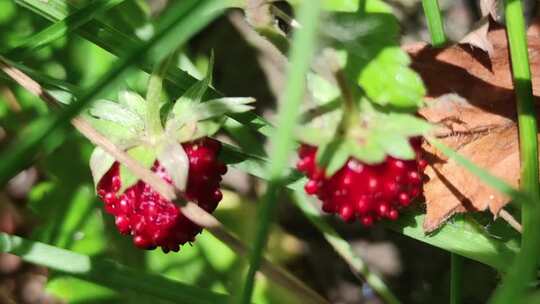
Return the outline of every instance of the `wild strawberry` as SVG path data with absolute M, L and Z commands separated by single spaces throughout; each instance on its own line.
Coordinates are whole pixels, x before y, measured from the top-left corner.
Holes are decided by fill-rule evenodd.
M 234 112 L 244 112 L 253 108 L 246 104 L 255 101 L 251 98 L 219 98 L 206 101 L 202 99 L 210 83 L 210 73 L 205 78 L 191 87 L 174 103 L 165 117 L 161 117 L 161 102 L 158 98 L 160 94 L 148 94 L 153 98 L 147 100 L 135 93 L 127 91 L 120 94 L 119 102 L 101 100 L 95 102 L 87 117 L 102 133 L 107 135 L 120 147 L 124 147 L 127 153 L 167 182 L 183 192 L 183 198 L 196 203 L 207 212 L 213 212 L 222 198 L 220 187 L 221 177 L 228 169 L 218 158 L 221 148 L 221 143 L 208 137 L 218 130 L 224 114 Z M 105 204 L 105 211 L 114 216 L 117 229 L 123 234 L 132 235 L 135 246 L 145 249 L 161 247 L 164 252 L 179 250 L 181 245 L 193 241 L 195 237 L 202 229 L 183 215 L 180 208 L 172 202 L 164 198 L 149 185 L 140 180 L 126 167 L 120 164 L 102 149 L 96 148 L 90 160 L 90 166 L 98 194 Z
M 422 186 L 422 174 L 427 162 L 420 157 L 420 140 L 415 138 L 411 143 L 416 152 L 416 160 L 402 160 L 387 156 L 383 163 L 375 165 L 369 165 L 350 157 L 342 168 L 330 177 L 325 176 L 325 170 L 316 164 L 316 147 L 303 144 L 299 150 L 299 160 L 297 164 L 297 169 L 306 174 L 309 180 L 305 185 L 305 190 L 308 194 L 317 196 L 323 203 L 322 209 L 326 212 L 339 214 L 344 221 L 351 221 L 357 219 L 365 226 L 371 226 L 377 221 L 383 219 L 397 220 L 401 209 L 410 205 L 413 200 L 421 194 Z
M 203 230 L 184 216 L 177 205 L 163 197 L 143 181 L 139 181 L 134 185 L 126 189 L 123 193 L 119 193 L 121 186 L 121 180 L 119 172 L 119 163 L 115 162 L 109 170 L 102 178 L 97 186 L 98 194 L 105 204 L 105 211 L 114 216 L 117 228 L 123 234 L 131 234 L 136 246 L 143 249 L 153 249 L 160 246 L 164 252 L 173 251 L 178 251 L 180 245 L 194 241 L 195 236 Z M 208 138 L 204 138 L 193 142 L 184 143 L 183 146 L 188 156 L 190 165 L 189 169 L 187 186 L 185 194 L 188 199 L 196 203 L 208 212 L 213 212 L 222 198 L 222 194 L 219 188 L 221 177 L 227 170 L 226 166 L 217 159 L 221 145 L 218 141 Z M 151 169 L 169 184 L 173 182 L 163 166 L 156 160 Z

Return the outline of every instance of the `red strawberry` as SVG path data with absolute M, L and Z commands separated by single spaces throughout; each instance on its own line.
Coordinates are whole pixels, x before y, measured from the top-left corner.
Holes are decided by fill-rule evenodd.
M 88 112 L 88 118 L 101 133 L 107 135 L 117 146 L 122 148 L 136 161 L 148 167 L 157 175 L 183 193 L 183 199 L 196 203 L 207 212 L 213 212 L 222 198 L 220 187 L 221 177 L 228 169 L 218 158 L 221 148 L 221 143 L 208 137 L 218 131 L 224 116 L 229 113 L 241 113 L 251 110 L 254 99 L 245 97 L 204 99 L 206 92 L 211 83 L 212 58 L 206 77 L 189 88 L 169 107 L 164 107 L 165 103 L 158 92 L 149 92 L 146 100 L 135 92 L 127 91 L 120 92 L 118 102 L 106 100 L 96 100 Z M 164 252 L 179 251 L 181 245 L 193 241 L 202 228 L 189 220 L 176 204 L 164 198 L 149 185 L 138 179 L 128 167 L 119 164 L 112 155 L 97 146 L 90 159 L 90 166 L 97 193 L 104 202 L 106 212 L 115 216 L 115 223 L 120 233 L 132 235 L 134 244 L 139 248 L 150 249 L 161 247 Z M 159 81 L 163 77 L 155 74 L 150 79 Z M 157 90 L 156 82 L 149 89 Z
M 415 138 L 411 142 L 416 152 L 416 160 L 401 160 L 388 156 L 383 163 L 375 165 L 366 164 L 351 157 L 342 168 L 330 177 L 325 177 L 325 170 L 317 165 L 315 160 L 317 148 L 309 145 L 302 145 L 299 151 L 299 160 L 297 164 L 298 170 L 306 174 L 309 179 L 305 186 L 305 190 L 308 194 L 317 196 L 323 203 L 322 209 L 326 212 L 339 214 L 346 221 L 351 221 L 357 218 L 365 226 L 371 226 L 376 221 L 384 218 L 394 220 L 398 219 L 400 209 L 410 205 L 411 201 L 420 195 L 422 190 L 422 175 L 427 162 L 420 157 L 420 140 Z
M 164 252 L 173 251 L 179 251 L 180 245 L 193 241 L 196 235 L 201 232 L 201 228 L 185 217 L 174 203 L 165 199 L 144 182 L 140 180 L 134 185 L 126 189 L 124 193 L 118 193 L 121 187 L 119 163 L 115 162 L 106 174 L 102 177 L 97 186 L 98 194 L 105 204 L 105 211 L 115 216 L 115 222 L 118 229 L 122 234 L 131 234 L 135 245 L 140 248 L 147 249 L 153 249 L 160 246 Z M 185 194 L 187 199 L 195 202 L 208 212 L 213 212 L 222 198 L 222 194 L 219 188 L 222 175 L 226 173 L 227 168 L 217 157 L 221 148 L 221 143 L 210 138 L 206 137 L 195 141 L 181 144 L 185 150 L 189 160 L 188 182 Z M 163 166 L 156 160 L 152 168 L 162 179 L 169 183 L 173 182 Z

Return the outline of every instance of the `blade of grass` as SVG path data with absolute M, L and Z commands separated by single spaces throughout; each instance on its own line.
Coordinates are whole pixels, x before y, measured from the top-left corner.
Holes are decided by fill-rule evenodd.
M 61 272 L 123 292 L 126 289 L 136 290 L 139 292 L 154 296 L 161 299 L 175 302 L 208 304 L 219 303 L 227 303 L 229 296 L 174 281 L 163 276 L 136 271 L 115 262 L 95 258 L 38 242 L 31 241 L 17 236 L 0 233 L 0 252 L 11 253 L 19 256 L 26 262 L 42 265 Z
M 426 16 L 426 18 L 432 41 L 432 45 L 435 47 L 441 47 L 447 43 L 447 39 L 445 34 L 443 22 L 441 14 L 437 0 L 422 0 L 423 9 Z
M 56 117 L 45 121 L 44 125 L 26 137 L 20 138 L 5 151 L 0 156 L 3 161 L 0 164 L 0 185 L 3 185 L 23 167 L 28 164 L 32 157 L 39 148 L 40 144 L 53 132 L 68 125 L 70 120 L 92 101 L 112 87 L 117 81 L 121 80 L 124 72 L 135 62 L 144 56 L 146 52 L 151 52 L 156 59 L 161 58 L 166 51 L 171 51 L 180 44 L 182 44 L 205 25 L 217 16 L 218 10 L 209 10 L 216 5 L 216 1 L 208 0 L 189 0 L 183 2 L 174 10 L 168 10 L 168 22 L 155 35 L 152 39 L 132 50 L 127 56 L 122 58 L 113 68 L 86 92 L 82 95 L 78 101 L 71 104 Z
M 376 292 L 385 303 L 390 304 L 396 304 L 400 302 L 380 277 L 370 271 L 367 265 L 353 250 L 349 243 L 340 237 L 336 231 L 325 221 L 321 217 L 319 212 L 315 207 L 308 199 L 305 193 L 298 191 L 294 191 L 293 193 L 294 202 L 298 208 L 304 212 L 310 222 L 320 230 L 327 241 L 334 249 L 348 264 L 355 275 L 361 279 L 365 280 L 370 287 Z
M 463 275 L 463 268 L 464 258 L 456 254 L 451 253 L 451 274 L 450 281 L 451 279 L 450 286 L 450 304 L 458 304 L 462 303 L 462 297 Z
M 321 0 L 314 0 L 307 4 L 302 5 L 299 10 L 299 20 L 303 25 L 302 29 L 296 32 L 294 36 L 290 55 L 291 61 L 287 77 L 287 85 L 277 113 L 277 127 L 270 139 L 273 145 L 267 169 L 267 175 L 269 179 L 266 192 L 263 197 L 258 209 L 258 225 L 250 259 L 250 263 L 242 294 L 241 303 L 248 304 L 251 300 L 252 294 L 255 283 L 255 275 L 260 265 L 274 211 L 279 198 L 278 193 L 285 180 L 284 172 L 287 168 L 288 159 L 294 147 L 293 131 L 300 116 L 300 104 L 303 99 L 306 85 L 306 77 L 316 45 L 316 34 L 321 6 Z M 322 298 L 319 303 L 325 303 Z
M 5 55 L 14 59 L 20 59 L 24 58 L 37 49 L 63 36 L 68 32 L 73 31 L 91 20 L 96 16 L 104 12 L 121 3 L 126 0 L 103 0 L 92 2 L 63 19 L 51 25 L 39 32 L 26 39 L 12 50 Z
M 507 32 L 510 50 L 513 78 L 516 94 L 518 117 L 520 148 L 521 170 L 520 185 L 521 189 L 529 194 L 533 199 L 530 203 L 523 206 L 522 211 L 523 232 L 521 250 L 503 281 L 503 285 L 496 290 L 491 302 L 496 304 L 509 303 L 523 296 L 529 283 L 535 278 L 540 254 L 540 230 L 536 224 L 540 218 L 540 195 L 537 130 L 536 114 L 532 89 L 531 74 L 529 60 L 526 28 L 521 0 L 504 0 Z

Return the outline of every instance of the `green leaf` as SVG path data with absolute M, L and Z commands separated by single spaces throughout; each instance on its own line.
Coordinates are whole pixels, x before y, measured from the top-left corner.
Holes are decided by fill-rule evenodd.
M 121 104 L 112 101 L 106 100 L 99 100 L 94 102 L 89 111 L 90 114 L 95 117 L 103 120 L 107 120 L 126 127 L 136 133 L 140 131 L 144 130 L 144 121 L 142 117 L 135 113 L 125 106 Z
M 136 160 L 144 167 L 150 169 L 153 165 L 157 157 L 155 150 L 151 147 L 141 145 L 126 151 L 132 158 Z M 122 186 L 119 192 L 122 193 L 128 188 L 132 186 L 139 181 L 138 177 L 131 172 L 125 165 L 120 165 L 120 178 Z
M 408 67 L 410 60 L 408 56 L 400 47 L 398 42 L 399 36 L 399 23 L 393 14 L 371 12 L 366 8 L 365 13 L 336 13 L 331 15 L 323 28 L 324 35 L 336 48 L 347 51 L 347 62 L 345 68 L 347 76 L 351 79 L 356 79 L 358 84 L 362 87 L 371 101 L 380 105 L 389 105 L 402 108 L 414 108 L 421 105 L 425 90 L 421 79 L 413 70 Z
M 21 257 L 24 261 L 45 266 L 54 270 L 74 276 L 122 292 L 126 290 L 135 290 L 141 293 L 154 296 L 159 299 L 170 301 L 174 303 L 188 303 L 199 304 L 228 303 L 230 300 L 229 296 L 182 283 L 178 281 L 174 281 L 158 274 L 151 274 L 132 269 L 115 262 L 91 257 L 45 244 L 6 234 L 0 232 L 0 252 L 12 253 Z
M 93 151 L 91 155 L 89 163 L 94 183 L 94 187 L 97 188 L 98 183 L 111 167 L 116 159 L 99 147 L 96 147 Z
M 424 96 L 426 92 L 421 79 L 418 74 L 408 67 L 410 60 L 407 54 L 397 46 L 387 47 L 382 50 L 362 68 L 358 76 L 358 84 L 363 87 L 370 99 L 376 103 L 382 105 L 390 105 L 398 107 L 407 108 L 418 107 L 422 105 Z
M 187 155 L 181 144 L 175 141 L 168 141 L 162 148 L 157 158 L 162 166 L 166 169 L 167 173 L 172 177 L 173 184 L 176 188 L 182 192 L 186 190 L 189 168 L 189 160 Z

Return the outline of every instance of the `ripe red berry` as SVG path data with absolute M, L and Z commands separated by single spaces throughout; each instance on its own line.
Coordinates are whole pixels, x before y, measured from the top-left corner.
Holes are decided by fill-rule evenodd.
M 374 165 L 365 164 L 351 157 L 342 168 L 332 176 L 326 177 L 323 169 L 316 164 L 316 146 L 302 145 L 298 152 L 299 158 L 297 169 L 305 174 L 309 179 L 305 186 L 306 193 L 317 196 L 323 203 L 322 210 L 328 213 L 337 213 L 344 221 L 351 221 L 357 219 L 365 226 L 372 226 L 375 221 L 383 219 L 397 220 L 400 209 L 409 206 L 412 200 L 419 196 L 421 192 L 423 171 L 427 164 L 425 160 L 421 159 L 420 150 L 420 140 L 415 138 L 411 142 L 416 154 L 416 160 L 401 160 L 388 156 L 383 163 Z
M 173 251 L 177 252 L 184 243 L 194 241 L 195 237 L 202 229 L 183 215 L 177 205 L 161 196 L 148 185 L 141 180 L 121 193 L 119 193 L 121 186 L 119 163 L 115 162 L 97 185 L 98 194 L 105 204 L 106 212 L 115 216 L 115 222 L 118 230 L 123 234 L 129 234 L 133 236 L 133 241 L 136 246 L 143 249 L 153 249 L 160 246 L 164 252 Z M 226 173 L 227 168 L 217 157 L 221 148 L 221 143 L 208 137 L 194 141 L 182 144 L 189 159 L 189 167 L 187 187 L 185 194 L 186 198 L 197 203 L 200 207 L 209 212 L 213 212 L 222 198 L 220 188 L 221 176 Z M 172 183 L 170 176 L 156 159 L 151 170 L 168 183 Z

